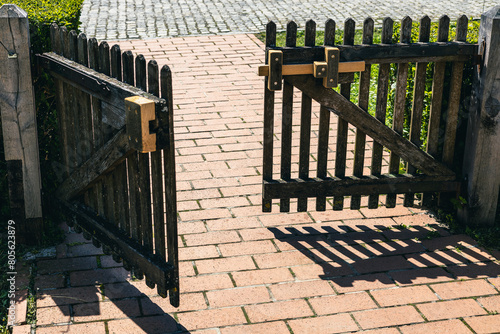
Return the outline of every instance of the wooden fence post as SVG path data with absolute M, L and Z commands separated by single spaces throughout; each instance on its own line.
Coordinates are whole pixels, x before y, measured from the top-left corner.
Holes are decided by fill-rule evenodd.
M 5 156 L 8 168 L 9 192 L 13 218 L 16 219 L 16 241 L 29 244 L 37 243 L 40 239 L 43 225 L 41 199 L 41 182 L 36 117 L 30 59 L 30 37 L 27 13 L 15 5 L 7 4 L 0 7 L 0 61 L 2 69 L 0 71 L 0 106 Z
M 474 224 L 491 225 L 495 223 L 500 186 L 500 6 L 498 6 L 482 14 L 478 41 L 482 55 L 482 60 L 475 70 L 474 76 L 473 93 L 468 123 L 463 173 L 465 180 L 465 186 L 467 190 L 467 203 L 459 212 L 459 220 L 466 224 Z

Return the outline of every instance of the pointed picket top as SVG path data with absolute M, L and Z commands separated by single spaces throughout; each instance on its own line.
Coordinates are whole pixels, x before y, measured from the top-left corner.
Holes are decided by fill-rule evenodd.
M 448 41 L 449 29 L 450 20 L 448 16 L 447 15 L 443 15 L 439 20 L 438 34 L 437 41 L 440 42 L 446 42 Z
M 419 42 L 423 42 L 425 43 L 429 42 L 430 34 L 430 28 L 431 22 L 430 17 L 426 15 L 421 18 L 420 23 L 419 38 Z
M 266 41 L 265 43 L 266 47 L 275 47 L 276 45 L 276 25 L 273 21 L 269 21 L 267 25 L 266 26 Z
M 355 21 L 351 18 L 349 18 L 345 20 L 344 25 L 344 33 L 343 44 L 346 45 L 353 45 L 354 43 L 355 29 Z
M 458 18 L 457 23 L 456 32 L 456 36 L 455 40 L 465 42 L 467 37 L 468 23 L 468 19 L 466 15 L 462 15 Z
M 382 31 L 381 36 L 381 43 L 386 44 L 391 44 L 392 42 L 393 28 L 394 21 L 389 17 L 385 17 L 383 21 Z
M 364 20 L 363 25 L 363 38 L 362 43 L 365 44 L 372 44 L 373 42 L 374 22 L 374 20 L 370 17 L 369 17 Z
M 297 25 L 294 21 L 290 21 L 287 23 L 286 34 L 286 46 L 288 47 L 292 47 L 296 46 L 297 32 Z
M 333 46 L 335 43 L 335 38 L 336 22 L 332 19 L 328 19 L 325 23 L 324 43 L 325 46 Z
M 405 16 L 402 20 L 401 22 L 400 41 L 402 43 L 411 43 L 412 22 L 412 20 L 409 16 Z
M 316 32 L 316 23 L 314 20 L 310 19 L 306 21 L 305 38 L 305 46 L 315 46 Z

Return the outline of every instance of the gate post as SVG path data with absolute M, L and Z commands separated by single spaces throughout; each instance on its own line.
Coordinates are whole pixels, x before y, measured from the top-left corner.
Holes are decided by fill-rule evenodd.
M 495 221 L 500 187 L 500 5 L 482 14 L 478 41 L 482 55 L 482 62 L 475 68 L 471 107 L 469 115 L 463 171 L 467 193 L 467 205 L 458 211 L 458 218 L 462 223 L 469 224 L 493 225 Z
M 20 243 L 37 243 L 40 239 L 42 232 L 41 182 L 35 104 L 31 73 L 30 50 L 30 34 L 27 13 L 15 5 L 7 4 L 0 7 L 0 63 L 2 68 L 0 72 L 0 106 L 4 149 L 8 172 L 9 193 L 12 219 L 15 221 L 16 241 Z

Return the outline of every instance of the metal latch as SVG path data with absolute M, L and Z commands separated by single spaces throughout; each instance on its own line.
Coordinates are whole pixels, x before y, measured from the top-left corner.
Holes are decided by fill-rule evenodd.
M 365 71 L 365 61 L 349 62 L 339 62 L 340 58 L 340 49 L 333 47 L 324 47 L 325 53 L 325 61 L 316 61 L 312 64 L 305 64 L 283 65 L 283 52 L 279 50 L 268 50 L 268 65 L 258 67 L 258 71 L 259 76 L 268 76 L 268 89 L 274 91 L 282 89 L 282 76 L 289 75 L 300 75 L 311 74 L 318 78 L 323 78 L 323 87 L 330 88 L 338 86 L 338 73 L 345 73 Z
M 156 133 L 150 133 L 150 121 L 155 120 L 155 102 L 146 98 L 139 96 L 133 96 L 125 99 L 126 117 L 126 129 L 130 147 L 142 153 L 151 152 L 156 151 Z

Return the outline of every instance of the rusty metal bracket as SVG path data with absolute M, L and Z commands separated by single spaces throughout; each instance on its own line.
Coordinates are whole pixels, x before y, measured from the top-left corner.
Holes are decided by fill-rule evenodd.
M 365 71 L 365 61 L 347 62 L 339 62 L 340 58 L 340 50 L 335 47 L 324 47 L 325 61 L 315 61 L 311 64 L 283 64 L 283 52 L 280 50 L 268 50 L 268 65 L 258 67 L 258 76 L 268 76 L 268 90 L 273 91 L 282 90 L 282 77 L 288 75 L 306 75 L 311 74 L 317 78 L 322 78 L 324 87 L 329 88 L 338 86 L 338 73 L 348 73 Z
M 130 147 L 142 153 L 151 152 L 156 151 L 156 134 L 150 132 L 150 122 L 155 120 L 155 102 L 146 98 L 139 96 L 133 96 L 125 99 L 126 117 L 126 128 L 129 141 Z

